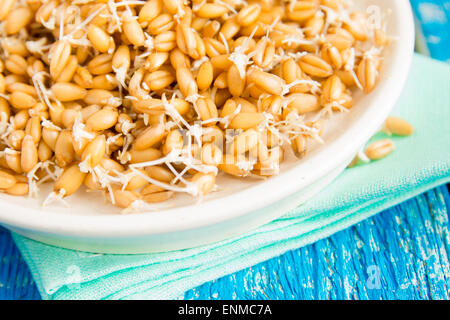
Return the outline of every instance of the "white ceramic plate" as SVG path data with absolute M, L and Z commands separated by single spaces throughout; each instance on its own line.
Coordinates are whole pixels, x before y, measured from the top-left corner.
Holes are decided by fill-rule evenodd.
M 0 194 L 0 223 L 12 230 L 33 239 L 58 246 L 86 251 L 112 253 L 137 253 L 167 251 L 192 247 L 221 240 L 248 231 L 274 219 L 303 202 L 330 183 L 346 166 L 358 150 L 379 128 L 395 104 L 405 83 L 412 58 L 414 41 L 414 26 L 409 0 L 358 0 L 356 5 L 366 7 L 371 4 L 377 4 L 383 10 L 392 9 L 388 21 L 388 33 L 396 38 L 386 52 L 379 86 L 368 96 L 357 95 L 355 105 L 351 112 L 335 116 L 328 122 L 324 137 L 326 144 L 322 146 L 314 146 L 305 158 L 300 161 L 290 160 L 283 164 L 281 174 L 264 181 L 251 179 L 245 180 L 222 176 L 218 183 L 222 189 L 197 204 L 191 198 L 180 196 L 172 203 L 172 207 L 153 212 L 123 215 L 118 214 L 118 209 L 105 203 L 100 193 L 80 193 L 69 199 L 70 208 L 57 205 L 43 208 L 41 204 L 49 190 L 42 190 L 38 199 L 21 198 Z

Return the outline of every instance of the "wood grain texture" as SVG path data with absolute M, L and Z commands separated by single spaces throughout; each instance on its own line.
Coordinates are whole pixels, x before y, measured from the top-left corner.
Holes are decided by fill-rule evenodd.
M 401 204 L 357 225 L 311 245 L 298 249 L 228 276 L 212 281 L 185 293 L 184 299 L 450 299 L 450 241 L 448 213 L 450 208 L 450 197 L 446 187 L 442 186 Z M 27 267 L 6 230 L 0 228 L 0 299 L 38 299 L 39 295 Z
M 447 0 L 410 0 L 413 10 L 418 22 L 421 22 L 417 26 L 416 31 L 418 35 L 416 43 L 416 48 L 421 49 L 419 52 L 430 55 L 435 59 L 443 61 L 450 62 L 450 6 Z
M 12 240 L 9 232 L 0 226 L 0 300 L 13 300 L 22 299 L 29 300 L 40 299 L 40 295 L 35 285 L 31 275 L 25 262 L 22 258 L 19 251 Z

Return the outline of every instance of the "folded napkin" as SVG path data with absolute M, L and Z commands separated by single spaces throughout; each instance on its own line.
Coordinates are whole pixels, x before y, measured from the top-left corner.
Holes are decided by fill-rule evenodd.
M 309 244 L 350 226 L 374 214 L 434 187 L 450 181 L 450 66 L 417 55 L 414 60 L 408 83 L 394 114 L 406 119 L 415 126 L 416 131 L 411 137 L 392 137 L 397 149 L 385 159 L 346 170 L 339 178 L 323 191 L 305 204 L 288 213 L 281 218 L 242 236 L 203 247 L 166 253 L 139 255 L 106 255 L 78 252 L 45 245 L 14 234 L 14 239 L 28 264 L 44 299 L 169 299 L 182 297 L 185 291 L 206 282 L 240 270 L 279 255 L 289 250 Z M 384 137 L 380 132 L 374 139 Z

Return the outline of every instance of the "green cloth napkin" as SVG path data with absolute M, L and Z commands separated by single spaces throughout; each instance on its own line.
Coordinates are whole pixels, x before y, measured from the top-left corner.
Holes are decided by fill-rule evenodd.
M 167 253 L 139 255 L 104 255 L 79 252 L 48 246 L 13 234 L 14 239 L 28 264 L 44 299 L 169 299 L 181 297 L 184 292 L 203 283 L 237 271 L 326 237 L 394 205 L 436 186 L 450 181 L 450 66 L 417 55 L 414 60 L 408 83 L 394 113 L 410 121 L 417 130 L 411 137 L 393 137 L 397 149 L 385 159 L 346 170 L 340 177 L 322 192 L 306 203 L 281 218 L 240 237 L 197 248 Z M 374 139 L 379 139 L 384 135 L 379 133 Z

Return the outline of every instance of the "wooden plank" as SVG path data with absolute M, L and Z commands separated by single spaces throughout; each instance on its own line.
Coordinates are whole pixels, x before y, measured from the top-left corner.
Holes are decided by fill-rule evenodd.
M 40 295 L 36 287 L 26 264 L 22 258 L 19 251 L 12 240 L 8 231 L 1 227 L 0 228 L 0 300 L 12 300 L 23 299 L 27 300 L 34 299 L 40 299 Z

